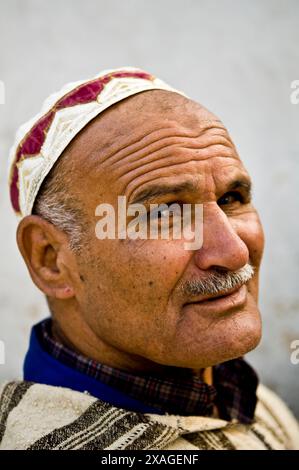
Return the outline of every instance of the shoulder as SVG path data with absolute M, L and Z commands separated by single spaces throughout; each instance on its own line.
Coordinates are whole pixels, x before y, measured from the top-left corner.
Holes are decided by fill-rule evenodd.
M 25 381 L 13 381 L 4 383 L 0 388 L 0 449 L 24 449 L 31 445 L 34 441 L 57 428 L 64 426 L 77 419 L 92 404 L 98 400 L 89 395 L 61 387 L 57 387 Z
M 0 384 L 0 409 L 1 415 L 6 412 L 8 412 L 16 406 L 17 406 L 20 401 L 32 383 L 24 381 L 7 381 Z
M 274 392 L 264 385 L 260 384 L 257 390 L 257 395 L 258 399 L 255 416 L 257 422 L 259 422 L 273 434 L 280 438 L 285 443 L 287 448 L 292 449 L 299 449 L 299 427 L 298 422 L 293 414 L 283 400 Z

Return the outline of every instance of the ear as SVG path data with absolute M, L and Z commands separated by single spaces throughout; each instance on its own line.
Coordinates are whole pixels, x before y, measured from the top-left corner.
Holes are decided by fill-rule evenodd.
M 54 297 L 58 299 L 68 299 L 75 296 L 75 290 L 77 269 L 77 265 L 75 257 L 69 247 L 67 235 L 52 224 L 40 217 L 35 215 L 32 215 L 24 217 L 19 224 L 17 231 L 17 241 L 19 249 L 23 257 L 33 281 L 40 290 L 50 297 Z

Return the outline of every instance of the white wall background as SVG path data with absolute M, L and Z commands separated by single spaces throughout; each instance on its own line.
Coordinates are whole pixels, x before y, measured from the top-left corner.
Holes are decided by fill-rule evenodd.
M 216 1 L 192 0 L 62 0 L 0 0 L 0 78 L 6 87 L 6 102 L 0 106 L 0 337 L 5 344 L 6 364 L 0 366 L 0 380 L 21 376 L 21 367 L 28 340 L 30 326 L 48 314 L 42 297 L 29 278 L 15 244 L 16 223 L 8 201 L 6 179 L 6 159 L 17 126 L 37 112 L 43 99 L 66 82 L 89 77 L 105 68 L 127 65 L 135 65 L 150 71 L 205 105 L 220 116 L 230 130 L 242 157 L 253 178 L 255 202 L 263 220 L 267 241 L 261 280 L 261 308 L 264 320 L 264 336 L 260 347 L 248 357 L 257 369 L 262 380 L 281 395 L 299 416 L 299 366 L 290 363 L 290 342 L 299 338 L 299 206 L 299 106 L 290 103 L 291 82 L 299 77 L 299 2 L 295 0 L 220 0 Z

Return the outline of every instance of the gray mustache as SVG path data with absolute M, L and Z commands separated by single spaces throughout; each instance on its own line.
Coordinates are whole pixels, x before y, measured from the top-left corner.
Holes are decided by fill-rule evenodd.
M 183 293 L 186 295 L 196 296 L 203 295 L 225 294 L 225 292 L 242 285 L 249 281 L 254 276 L 254 269 L 251 264 L 247 264 L 237 271 L 226 271 L 215 269 L 213 271 L 206 279 L 186 281 L 182 287 Z

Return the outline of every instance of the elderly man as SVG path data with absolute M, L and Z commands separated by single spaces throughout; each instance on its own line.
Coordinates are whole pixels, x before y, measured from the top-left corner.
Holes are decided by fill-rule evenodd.
M 20 218 L 17 233 L 17 242 L 33 281 L 46 296 L 51 316 L 33 327 L 24 366 L 24 380 L 4 384 L 1 393 L 1 449 L 299 449 L 298 423 L 281 400 L 258 382 L 257 375 L 241 356 L 257 346 L 261 336 L 261 324 L 258 306 L 258 278 L 264 243 L 261 223 L 251 201 L 250 178 L 227 131 L 219 119 L 205 108 L 146 72 L 130 67 L 103 72 L 91 80 L 69 84 L 46 101 L 40 114 L 20 129 L 10 160 L 10 191 L 13 208 Z M 175 227 L 172 205 L 178 208 L 191 207 L 190 226 L 202 242 L 186 249 L 186 236 L 138 236 L 138 231 L 117 231 L 115 226 L 132 227 L 134 211 L 142 206 L 145 210 L 138 224 L 155 220 L 159 229 L 165 218 Z M 117 210 L 120 199 L 133 210 L 122 213 L 123 221 L 100 218 L 111 208 Z M 202 223 L 196 224 L 197 208 L 202 209 Z

